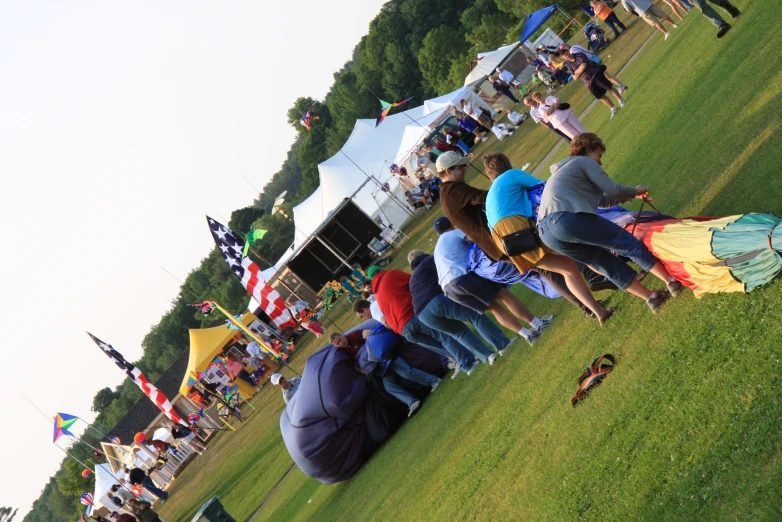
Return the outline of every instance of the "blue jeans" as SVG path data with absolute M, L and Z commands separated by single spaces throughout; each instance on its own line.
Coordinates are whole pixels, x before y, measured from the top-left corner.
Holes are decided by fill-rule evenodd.
M 417 399 L 405 390 L 396 380 L 397 376 L 410 380 L 424 386 L 433 387 L 439 380 L 437 377 L 417 369 L 410 367 L 402 358 L 397 358 L 391 364 L 386 374 L 383 379 L 384 386 L 387 392 L 410 407 Z
M 420 345 L 448 358 L 453 357 L 461 368 L 469 368 L 476 363 L 474 356 L 452 337 L 431 328 L 420 321 L 418 317 L 414 317 L 406 323 L 402 331 L 402 335 L 410 342 Z
M 620 34 L 617 28 L 618 25 L 623 31 L 626 30 L 626 26 L 620 21 L 616 14 L 617 13 L 613 13 L 607 17 L 604 21 L 608 27 L 610 27 L 614 33 L 616 38 Z
M 473 353 L 480 361 L 485 362 L 492 353 L 485 345 L 463 322 L 466 321 L 473 325 L 483 338 L 487 340 L 496 351 L 505 347 L 510 341 L 494 323 L 486 316 L 478 313 L 449 299 L 445 295 L 441 294 L 431 300 L 419 314 L 420 321 L 433 329 L 438 330 L 454 338 Z
M 604 274 L 620 289 L 626 290 L 634 280 L 636 272 L 611 252 L 629 258 L 645 270 L 650 270 L 658 261 L 640 241 L 627 231 L 612 222 L 594 214 L 584 213 L 558 212 L 547 216 L 538 223 L 539 236 L 545 245 L 564 255 L 589 266 Z
M 154 495 L 162 500 L 166 500 L 168 497 L 168 493 L 165 491 L 159 488 L 149 476 L 145 476 L 141 482 L 142 487 L 150 492 Z

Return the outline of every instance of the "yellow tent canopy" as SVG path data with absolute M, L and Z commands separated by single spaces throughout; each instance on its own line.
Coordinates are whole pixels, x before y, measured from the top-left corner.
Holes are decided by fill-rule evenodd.
M 189 395 L 187 381 L 194 373 L 205 371 L 217 355 L 219 355 L 230 340 L 240 334 L 239 330 L 230 329 L 227 324 L 211 328 L 189 330 L 190 342 L 190 348 L 188 364 L 179 392 L 185 396 Z M 243 398 L 248 399 L 254 395 L 256 390 L 248 383 L 238 379 L 234 382 L 239 388 L 239 392 Z M 258 318 L 252 313 L 245 313 L 241 319 L 242 323 L 247 326 Z

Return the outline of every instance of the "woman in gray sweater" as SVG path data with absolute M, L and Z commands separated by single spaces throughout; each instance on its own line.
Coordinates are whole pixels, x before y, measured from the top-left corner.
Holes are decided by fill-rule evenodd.
M 648 188 L 643 185 L 632 187 L 619 184 L 612 180 L 601 167 L 601 158 L 606 149 L 601 139 L 595 133 L 583 133 L 572 139 L 569 158 L 551 166 L 552 175 L 545 186 L 538 213 L 538 230 L 541 240 L 551 249 L 589 266 L 594 270 L 605 275 L 619 288 L 644 299 L 654 314 L 670 295 L 678 295 L 683 289 L 683 285 L 670 275 L 665 268 L 637 238 L 619 226 L 597 215 L 596 208 L 607 208 L 635 198 L 642 199 L 648 197 Z M 636 280 L 636 272 L 616 256 L 628 257 L 643 269 L 650 272 L 667 283 L 667 291 L 651 291 Z

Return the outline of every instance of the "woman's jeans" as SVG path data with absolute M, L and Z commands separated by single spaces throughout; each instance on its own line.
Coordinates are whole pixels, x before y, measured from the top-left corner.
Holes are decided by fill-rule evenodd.
M 604 21 L 608 27 L 610 27 L 614 33 L 615 37 L 618 37 L 620 33 L 617 28 L 617 26 L 623 30 L 626 30 L 626 26 L 620 21 L 615 12 L 610 15 Z
M 625 290 L 632 284 L 636 276 L 636 272 L 616 256 L 620 255 L 629 258 L 648 272 L 658 261 L 640 241 L 621 227 L 595 214 L 585 213 L 558 212 L 547 216 L 538 222 L 538 233 L 544 244 L 556 251 L 577 261 L 587 265 L 604 274 L 620 289 Z

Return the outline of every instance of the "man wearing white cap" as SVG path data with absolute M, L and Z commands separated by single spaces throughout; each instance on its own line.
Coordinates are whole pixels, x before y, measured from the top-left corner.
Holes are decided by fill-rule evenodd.
M 274 373 L 270 378 L 271 383 L 282 390 L 283 398 L 286 404 L 288 403 L 298 390 L 301 382 L 301 377 L 295 377 L 288 381 L 280 373 Z

